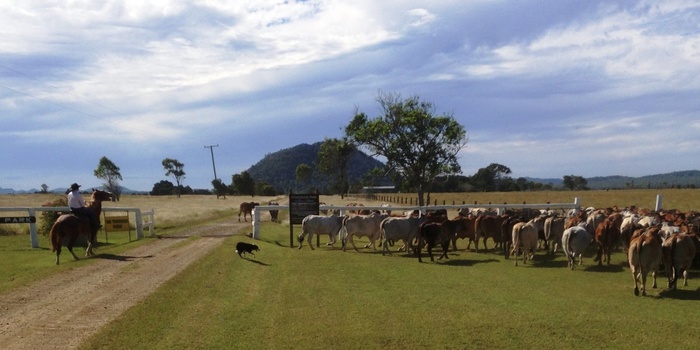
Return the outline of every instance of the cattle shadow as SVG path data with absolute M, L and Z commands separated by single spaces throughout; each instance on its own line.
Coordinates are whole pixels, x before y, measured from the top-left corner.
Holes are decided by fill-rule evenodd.
M 694 301 L 700 300 L 700 288 L 694 290 L 686 289 L 665 289 L 659 292 L 659 297 L 680 300 L 696 300 Z
M 444 265 L 451 266 L 474 266 L 479 264 L 488 263 L 497 263 L 502 261 L 495 259 L 476 260 L 470 259 L 451 259 L 449 260 L 443 260 L 442 264 Z
M 624 270 L 624 265 L 620 264 L 614 264 L 608 265 L 604 263 L 604 264 L 600 265 L 596 264 L 594 265 L 588 266 L 583 270 L 586 271 L 594 272 L 611 273 L 616 273 L 623 272 Z
M 141 256 L 137 256 L 119 255 L 107 253 L 100 253 L 102 254 L 98 254 L 94 257 L 97 258 L 106 260 L 121 261 L 131 261 L 139 259 L 147 259 L 155 257 L 153 255 Z

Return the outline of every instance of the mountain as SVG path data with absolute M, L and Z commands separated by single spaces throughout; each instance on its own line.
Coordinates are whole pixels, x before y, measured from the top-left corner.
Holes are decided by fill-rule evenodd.
M 586 178 L 589 188 L 594 189 L 615 189 L 638 188 L 644 189 L 649 188 L 692 187 L 700 187 L 700 170 L 687 170 L 662 174 L 650 175 L 640 177 L 618 176 L 620 175 L 610 176 L 601 176 Z M 545 178 L 528 178 L 526 180 L 546 184 L 552 183 L 555 186 L 561 186 L 563 179 Z
M 260 181 L 270 183 L 278 192 L 285 193 L 291 189 L 295 191 L 306 191 L 309 187 L 317 188 L 322 192 L 327 191 L 332 179 L 327 175 L 314 171 L 309 184 L 300 184 L 296 179 L 296 167 L 301 164 L 308 164 L 313 170 L 320 150 L 321 142 L 312 144 L 301 144 L 266 155 L 262 160 L 250 167 L 247 171 L 256 182 Z M 348 168 L 348 175 L 350 183 L 354 183 L 361 179 L 363 175 L 375 168 L 383 168 L 384 164 L 360 151 L 356 151 L 350 158 Z M 391 185 L 387 178 L 377 185 Z

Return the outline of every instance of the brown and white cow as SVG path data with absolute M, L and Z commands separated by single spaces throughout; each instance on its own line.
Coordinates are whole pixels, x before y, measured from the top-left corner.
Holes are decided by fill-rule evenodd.
M 561 217 L 550 216 L 545 219 L 544 226 L 545 246 L 550 248 L 547 253 L 554 254 L 562 243 L 562 237 L 564 230 L 565 222 L 566 218 Z
M 645 229 L 644 233 L 634 236 L 630 242 L 628 253 L 628 262 L 633 275 L 634 283 L 634 293 L 637 297 L 640 292 L 640 283 L 641 285 L 641 294 L 646 296 L 646 283 L 647 275 L 651 272 L 653 281 L 652 288 L 656 288 L 656 273 L 659 269 L 662 259 L 662 243 L 658 231 L 658 226 Z
M 687 286 L 688 271 L 690 268 L 695 257 L 696 251 L 695 242 L 693 242 L 694 237 L 684 233 L 671 234 L 672 235 L 665 239 L 662 246 L 663 250 L 663 260 L 666 274 L 668 278 L 668 287 L 672 289 L 676 289 L 677 279 L 682 273 L 684 280 L 684 286 Z
M 252 212 L 253 208 L 259 205 L 259 203 L 253 202 L 244 202 L 240 204 L 238 216 L 238 220 L 240 223 L 240 217 L 242 213 L 244 217 L 244 221 L 247 222 L 246 215 L 250 215 L 252 220 Z

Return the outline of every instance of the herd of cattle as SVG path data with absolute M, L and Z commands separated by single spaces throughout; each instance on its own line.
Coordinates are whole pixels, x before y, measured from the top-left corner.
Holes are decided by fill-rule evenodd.
M 348 242 L 357 250 L 353 237 L 366 237 L 369 241 L 365 248 L 381 249 L 382 254 L 391 254 L 391 247 L 401 240 L 402 246 L 396 250 L 414 254 L 422 262 L 421 251 L 424 247 L 433 262 L 433 248 L 440 246 L 443 252 L 438 259 L 448 259 L 448 248 L 457 249 L 457 239 L 468 239 L 467 250 L 473 242 L 475 251 L 479 253 L 479 241 L 486 250 L 489 237 L 494 242 L 494 249 L 500 249 L 507 259 L 514 255 L 516 267 L 520 258 L 524 263 L 531 262 L 538 248 L 554 255 L 560 248 L 568 258 L 568 267 L 573 270 L 577 264 L 581 266 L 584 253 L 592 243 L 597 251 L 594 260 L 598 265 L 611 264 L 611 252 L 621 249 L 627 253 L 627 261 L 633 274 L 635 295 L 646 295 L 646 278 L 650 273 L 656 288 L 656 273 L 663 265 L 668 281 L 668 287 L 675 289 L 677 280 L 681 275 L 687 287 L 687 274 L 693 263 L 698 260 L 700 249 L 700 212 L 681 212 L 676 210 L 656 211 L 634 207 L 622 209 L 616 207 L 603 209 L 589 208 L 560 213 L 555 211 L 526 209 L 508 211 L 501 215 L 485 209 L 460 209 L 455 217 L 450 219 L 445 209 L 429 211 L 425 214 L 413 211 L 397 215 L 387 211 L 356 210 L 342 216 L 337 211 L 326 215 L 309 215 L 302 221 L 302 231 L 298 238 L 300 250 L 305 239 L 312 250 L 312 236 L 317 235 L 328 235 L 330 240 L 326 245 L 333 246 L 339 239 L 344 252 Z M 273 221 L 277 221 L 277 211 L 271 214 Z

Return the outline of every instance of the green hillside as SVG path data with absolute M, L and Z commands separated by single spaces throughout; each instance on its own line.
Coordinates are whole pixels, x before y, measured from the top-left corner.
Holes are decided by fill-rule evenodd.
M 316 188 L 322 192 L 327 192 L 331 181 L 327 175 L 318 172 L 315 168 L 321 142 L 310 144 L 301 144 L 266 155 L 262 160 L 250 167 L 247 171 L 256 181 L 262 181 L 273 185 L 278 192 L 285 193 L 291 189 L 296 192 L 307 191 L 311 188 Z M 356 151 L 350 158 L 348 169 L 348 176 L 351 184 L 357 183 L 366 173 L 376 167 L 383 168 L 384 164 L 372 158 L 360 151 Z M 306 184 L 299 183 L 296 179 L 296 167 L 301 164 L 307 164 L 314 170 L 310 183 Z M 375 185 L 383 185 L 388 184 L 386 178 L 383 182 Z

